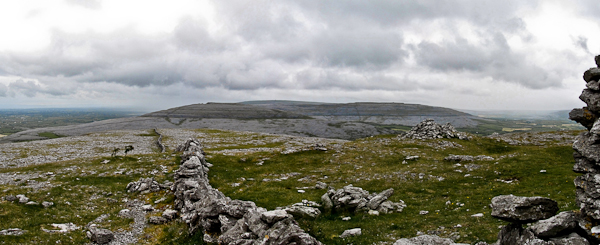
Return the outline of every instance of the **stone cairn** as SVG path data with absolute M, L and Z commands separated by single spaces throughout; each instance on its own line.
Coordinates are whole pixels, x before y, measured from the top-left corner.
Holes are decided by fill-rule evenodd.
M 405 134 L 398 137 L 404 138 L 417 139 L 422 140 L 442 138 L 458 138 L 462 140 L 468 140 L 469 138 L 466 134 L 456 131 L 454 127 L 449 123 L 442 125 L 437 123 L 432 119 L 426 119 L 418 124 Z
M 587 131 L 579 135 L 573 144 L 575 164 L 573 171 L 584 174 L 573 180 L 576 188 L 576 201 L 580 208 L 580 211 L 568 211 L 554 215 L 558 210 L 556 202 L 546 198 L 538 197 L 497 196 L 492 199 L 492 216 L 512 223 L 503 228 L 498 236 L 498 244 L 547 244 L 551 245 L 568 244 L 577 245 L 600 244 L 600 115 L 600 56 L 596 56 L 595 59 L 597 67 L 591 68 L 584 73 L 583 78 L 587 84 L 579 98 L 586 103 L 586 107 L 574 109 L 569 113 L 569 118 L 586 127 Z M 533 223 L 526 228 L 522 228 L 525 223 Z
M 579 98 L 588 105 L 580 109 L 573 109 L 569 114 L 569 118 L 581 124 L 589 130 L 577 136 L 573 145 L 575 164 L 573 170 L 578 173 L 584 174 L 577 177 L 574 181 L 576 188 L 577 203 L 580 207 L 583 218 L 582 222 L 585 224 L 586 231 L 594 240 L 594 244 L 599 244 L 600 224 L 600 120 L 598 120 L 600 113 L 600 67 L 600 55 L 595 57 L 597 67 L 591 68 L 584 72 L 583 78 L 586 83 L 586 87 Z
M 173 184 L 167 181 L 163 184 L 158 183 L 157 181 L 152 178 L 140 178 L 138 181 L 129 183 L 126 188 L 128 193 L 134 193 L 139 192 L 142 194 L 146 194 L 152 192 L 157 192 L 161 190 L 162 189 L 171 189 L 171 185 Z
M 276 210 L 268 211 L 262 207 L 257 207 L 255 203 L 250 201 L 233 200 L 211 186 L 208 180 L 207 173 L 212 165 L 205 160 L 205 155 L 199 141 L 195 139 L 190 139 L 185 144 L 178 147 L 178 151 L 182 151 L 182 166 L 175 172 L 173 190 L 176 198 L 174 207 L 179 210 L 182 220 L 187 223 L 191 233 L 204 232 L 204 241 L 211 243 L 226 244 L 275 244 L 320 245 L 321 243 L 303 231 L 293 217 L 284 210 Z

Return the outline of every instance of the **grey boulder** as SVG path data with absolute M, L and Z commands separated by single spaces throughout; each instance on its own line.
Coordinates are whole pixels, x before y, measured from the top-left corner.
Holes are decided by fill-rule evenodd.
M 493 217 L 510 222 L 521 223 L 531 223 L 543 219 L 547 219 L 555 215 L 558 210 L 559 210 L 557 202 L 548 198 L 540 197 L 525 197 L 510 195 L 501 195 L 493 198 L 491 204 Z
M 344 231 L 339 237 L 341 238 L 345 238 L 354 236 L 358 236 L 362 235 L 362 229 L 360 228 L 355 228 L 353 229 L 349 229 Z
M 88 236 L 91 240 L 93 242 L 99 244 L 106 244 L 110 242 L 114 239 L 114 235 L 112 231 L 106 229 L 94 228 L 90 228 L 88 232 Z

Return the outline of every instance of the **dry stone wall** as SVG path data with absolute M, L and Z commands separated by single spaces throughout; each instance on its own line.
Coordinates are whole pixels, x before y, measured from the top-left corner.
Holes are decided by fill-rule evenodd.
M 175 208 L 179 210 L 182 220 L 187 223 L 191 233 L 204 232 L 204 241 L 221 244 L 276 244 L 321 245 L 319 241 L 302 230 L 291 214 L 284 210 L 275 210 L 269 211 L 261 207 L 257 207 L 255 203 L 250 201 L 233 200 L 214 188 L 209 183 L 207 173 L 212 165 L 205 160 L 205 154 L 199 141 L 195 139 L 189 139 L 186 143 L 178 147 L 177 151 L 182 151 L 182 165 L 175 173 L 175 182 L 172 189 L 176 195 Z

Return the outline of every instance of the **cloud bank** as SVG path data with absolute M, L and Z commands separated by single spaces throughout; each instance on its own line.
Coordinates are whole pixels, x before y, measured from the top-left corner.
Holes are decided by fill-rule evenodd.
M 338 102 L 361 101 L 389 101 L 425 104 L 470 109 L 562 109 L 578 106 L 578 102 L 567 97 L 584 87 L 578 76 L 593 63 L 593 55 L 600 52 L 599 25 L 579 29 L 572 26 L 588 27 L 599 18 L 588 8 L 597 5 L 590 0 L 567 5 L 559 1 L 410 1 L 251 1 L 244 0 L 195 2 L 179 1 L 164 6 L 142 2 L 128 6 L 117 6 L 114 1 L 89 1 L 69 0 L 54 2 L 41 9 L 21 5 L 23 21 L 12 21 L 13 31 L 5 35 L 26 35 L 33 30 L 43 30 L 44 38 L 27 48 L 17 47 L 20 43 L 0 43 L 0 97 L 16 106 L 26 100 L 31 104 L 61 101 L 57 104 L 114 105 L 142 106 L 154 109 L 209 101 L 238 101 L 254 99 L 288 99 Z M 567 26 L 540 26 L 535 24 L 556 16 L 555 10 L 570 18 Z M 79 25 L 48 21 L 53 16 L 62 15 L 66 18 L 83 13 L 87 16 Z M 165 16 L 163 25 L 157 24 L 156 29 L 148 28 L 152 15 L 157 19 Z M 113 15 L 123 19 L 117 24 L 109 25 L 102 20 Z M 564 94 L 564 99 L 545 98 L 544 94 Z M 190 92 L 198 94 L 190 98 L 173 98 L 187 96 Z M 514 99 L 515 92 L 526 98 Z M 219 94 L 202 95 L 210 90 Z M 121 99 L 125 90 L 132 93 Z

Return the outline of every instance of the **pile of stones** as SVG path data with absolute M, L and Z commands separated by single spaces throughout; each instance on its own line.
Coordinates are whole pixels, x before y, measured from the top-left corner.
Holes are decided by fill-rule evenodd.
M 321 243 L 301 229 L 292 215 L 283 210 L 274 210 L 270 211 L 256 206 L 254 202 L 249 201 L 233 200 L 211 186 L 208 181 L 207 173 L 211 164 L 207 163 L 200 142 L 195 139 L 190 139 L 184 145 L 178 146 L 178 150 L 183 151 L 181 167 L 175 173 L 175 182 L 172 189 L 176 197 L 175 208 L 179 210 L 182 220 L 187 223 L 191 234 L 198 232 L 204 232 L 204 242 L 223 244 L 304 244 L 308 245 Z
M 424 140 L 432 139 L 445 138 L 458 138 L 462 140 L 469 140 L 469 137 L 464 133 L 456 131 L 454 127 L 450 124 L 441 125 L 437 123 L 432 119 L 426 119 L 418 124 L 405 134 L 398 137 L 404 138 Z
M 600 174 L 600 135 L 600 121 L 598 120 L 600 113 L 600 88 L 599 84 L 600 74 L 600 68 L 591 68 L 585 72 L 583 78 L 587 82 L 586 86 L 579 98 L 587 104 L 587 107 L 572 110 L 569 114 L 570 119 L 578 122 L 589 130 L 581 134 L 577 137 L 573 147 L 575 151 L 574 156 L 575 160 L 574 171 L 583 174 L 575 179 L 575 183 L 577 196 L 577 202 L 581 209 L 581 212 L 595 221 L 594 224 L 599 224 L 600 216 Z M 595 57 L 597 66 L 600 66 L 600 56 Z
M 139 192 L 142 194 L 146 194 L 152 192 L 157 192 L 161 190 L 162 189 L 167 189 L 167 190 L 171 189 L 171 187 L 172 183 L 168 182 L 168 181 L 163 184 L 158 183 L 157 181 L 152 178 L 140 178 L 138 181 L 129 183 L 126 188 L 128 193 L 135 193 Z
M 318 203 L 311 201 L 306 200 L 302 200 L 302 202 L 296 203 L 282 208 L 278 208 L 276 209 L 281 209 L 286 211 L 287 213 L 291 214 L 295 217 L 310 218 L 314 218 L 318 217 L 321 213 L 319 209 L 319 207 L 323 206 Z
M 360 211 L 379 214 L 380 213 L 390 213 L 394 212 L 401 213 L 406 206 L 402 199 L 398 202 L 392 202 L 387 200 L 394 192 L 393 188 L 385 190 L 380 193 L 371 193 L 359 187 L 355 187 L 351 185 L 346 186 L 341 189 L 336 190 L 332 188 L 327 191 L 321 198 L 321 200 L 325 209 L 345 209 L 356 212 Z
M 553 200 L 542 197 L 524 197 L 508 195 L 494 197 L 491 204 L 493 217 L 509 222 L 511 223 L 503 227 L 498 236 L 498 240 L 497 244 L 503 245 L 508 244 L 514 245 L 523 244 L 545 244 L 549 245 L 568 244 L 577 245 L 598 244 L 596 243 L 591 243 L 583 236 L 588 236 L 585 231 L 585 220 L 579 215 L 572 211 L 561 212 L 557 215 L 555 215 L 559 209 L 557 203 Z M 531 224 L 524 229 L 524 224 Z

